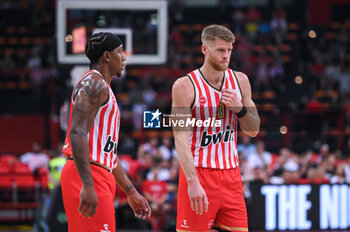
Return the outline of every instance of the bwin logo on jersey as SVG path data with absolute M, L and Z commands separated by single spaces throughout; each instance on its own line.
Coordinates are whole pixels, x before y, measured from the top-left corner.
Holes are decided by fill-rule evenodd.
M 143 128 L 159 128 L 161 127 L 161 123 L 160 116 L 162 113 L 158 111 L 160 110 L 158 109 L 155 111 L 144 111 L 143 114 Z
M 208 134 L 207 131 L 203 131 L 202 134 L 201 143 L 201 147 L 206 147 L 210 145 L 211 143 L 216 144 L 221 142 L 221 141 L 225 142 L 225 143 L 234 141 L 235 137 L 234 136 L 234 130 L 230 130 L 230 126 L 226 126 L 226 131 L 217 132 L 219 133 Z

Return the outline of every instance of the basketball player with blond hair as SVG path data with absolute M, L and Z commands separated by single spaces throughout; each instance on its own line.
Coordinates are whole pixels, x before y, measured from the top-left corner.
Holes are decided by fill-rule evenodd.
M 147 201 L 135 188 L 125 173 L 117 155 L 117 147 L 119 135 L 120 119 L 120 111 L 115 97 L 110 86 L 113 76 L 120 76 L 124 68 L 126 59 L 121 41 L 118 36 L 110 33 L 96 33 L 88 40 L 86 46 L 86 55 L 90 60 L 90 71 L 85 74 L 76 85 L 72 92 L 68 132 L 63 148 L 63 152 L 68 159 L 62 171 L 61 180 L 63 199 L 68 222 L 69 231 L 73 232 L 100 231 L 108 231 L 112 232 L 116 231 L 114 201 L 117 184 L 127 195 L 128 202 L 137 217 L 145 219 L 150 217 L 151 210 Z
M 204 55 L 204 64 L 198 69 L 179 79 L 174 83 L 172 91 L 172 115 L 181 115 L 185 120 L 187 115 L 198 120 L 204 120 L 210 118 L 221 121 L 220 126 L 216 124 L 208 127 L 197 125 L 187 130 L 174 125 L 173 129 L 175 144 L 180 164 L 180 170 L 177 213 L 177 231 L 210 231 L 213 226 L 222 231 L 248 231 L 246 207 L 244 200 L 242 182 L 239 168 L 237 150 L 237 127 L 238 121 L 244 133 L 252 137 L 256 136 L 259 131 L 260 121 L 256 107 L 251 97 L 251 87 L 248 77 L 243 73 L 235 71 L 229 68 L 231 54 L 235 40 L 233 33 L 226 27 L 219 25 L 211 25 L 203 29 L 201 50 Z

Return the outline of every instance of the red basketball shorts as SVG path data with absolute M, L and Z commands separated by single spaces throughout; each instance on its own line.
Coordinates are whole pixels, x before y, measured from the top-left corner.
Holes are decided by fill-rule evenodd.
M 211 227 L 214 226 L 229 231 L 248 231 L 247 216 L 246 207 L 243 195 L 243 187 L 239 168 L 224 170 L 200 168 L 195 168 L 201 184 L 205 191 L 209 201 L 208 212 L 201 215 L 198 215 L 192 210 L 188 194 L 187 181 L 181 169 L 180 168 L 179 181 L 177 215 L 177 232 L 190 231 L 195 232 L 210 231 Z
M 95 215 L 91 218 L 88 217 L 84 218 L 80 215 L 78 209 L 80 202 L 80 194 L 82 183 L 73 160 L 68 160 L 63 168 L 61 176 L 61 182 L 64 206 L 68 221 L 68 227 L 70 232 L 84 232 L 88 231 L 105 232 L 115 232 L 116 228 L 115 221 L 114 199 L 116 190 L 116 182 L 113 174 L 109 172 L 105 169 L 96 165 L 90 164 L 95 190 L 98 197 L 98 203 Z

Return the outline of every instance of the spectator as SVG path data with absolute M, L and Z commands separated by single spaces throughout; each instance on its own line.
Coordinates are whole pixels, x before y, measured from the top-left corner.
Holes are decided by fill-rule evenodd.
M 279 156 L 271 177 L 270 182 L 274 184 L 279 184 L 284 183 L 285 180 L 289 180 L 293 179 L 294 181 L 295 172 L 298 172 L 299 168 L 299 166 L 295 159 L 292 155 L 291 151 L 287 148 L 286 149 L 285 147 L 280 149 Z
M 266 45 L 270 43 L 270 34 L 271 30 L 269 24 L 265 19 L 264 21 L 259 24 L 259 44 Z
M 146 83 L 142 91 L 142 96 L 145 101 L 146 104 L 151 106 L 154 101 L 156 96 L 156 92 L 155 91 L 151 85 L 150 83 Z
M 341 78 L 339 78 L 341 73 L 339 61 L 335 59 L 336 60 L 333 60 L 331 64 L 327 66 L 324 73 L 327 80 L 332 82 L 336 82 Z
M 300 173 L 300 177 L 305 179 L 307 175 L 308 170 L 311 168 L 315 168 L 317 167 L 316 160 L 313 160 L 314 154 L 313 156 L 313 152 L 309 150 L 309 151 L 306 152 L 301 156 L 299 164 L 300 164 L 300 168 L 299 173 Z
M 326 175 L 325 173 L 327 179 L 330 179 L 331 176 L 335 175 L 336 171 L 336 158 L 335 154 L 330 154 L 325 158 L 323 162 L 323 165 L 325 168 Z
M 148 172 L 146 179 L 149 180 L 154 180 L 155 177 L 156 179 L 155 175 L 157 175 L 157 179 L 164 181 L 168 181 L 170 177 L 170 172 L 168 168 L 164 168 L 162 158 L 158 157 L 154 157 L 153 160 L 153 164 L 150 172 Z
M 285 170 L 282 175 L 283 181 L 283 183 L 288 184 L 297 184 L 299 181 L 300 180 L 299 173 L 298 171 L 291 171 Z
M 250 7 L 246 13 L 245 17 L 246 21 L 251 21 L 256 22 L 260 21 L 261 16 L 259 11 L 254 7 Z
M 158 138 L 154 137 L 150 138 L 149 138 L 148 142 L 145 143 L 140 145 L 138 150 L 137 155 L 138 159 L 141 160 L 141 164 L 146 154 L 150 154 L 152 158 L 153 157 L 162 157 L 162 155 L 160 153 L 158 146 Z
M 138 162 L 140 166 L 139 169 L 140 167 L 139 173 L 140 171 L 141 175 L 143 178 L 144 180 L 147 176 L 147 175 L 151 169 L 153 165 L 153 159 L 154 159 L 149 152 L 145 151 L 143 156 L 142 158 L 138 158 L 137 161 Z
M 50 181 L 48 185 L 49 189 L 53 190 L 54 188 L 60 184 L 60 179 L 62 170 L 67 160 L 63 153 L 61 152 L 62 148 L 62 143 L 60 143 L 57 147 L 57 148 L 54 152 L 54 157 L 50 160 L 49 165 L 49 175 Z
M 231 19 L 233 20 L 234 24 L 234 33 L 242 34 L 245 20 L 245 16 L 242 10 L 240 9 L 236 9 L 232 14 Z
M 274 58 L 271 65 L 269 67 L 269 71 L 268 69 L 270 80 L 270 81 L 273 80 L 277 79 L 283 76 L 284 74 L 284 69 L 280 59 L 276 58 Z
M 329 155 L 330 154 L 329 149 L 329 145 L 327 144 L 322 144 L 320 148 L 319 153 L 317 157 L 317 164 L 321 164 L 323 160 L 325 160 Z
M 40 68 L 42 63 L 42 60 L 40 56 L 39 55 L 39 51 L 37 49 L 33 49 L 32 51 L 32 55 L 28 60 L 27 67 L 31 69 L 36 68 Z
M 242 179 L 243 183 L 246 183 L 251 181 L 254 180 L 254 175 L 253 170 L 252 166 L 251 168 L 249 162 L 245 159 L 241 152 L 238 152 L 239 163 L 240 173 L 241 171 Z
M 34 142 L 32 145 L 32 151 L 30 152 L 28 152 L 20 156 L 20 161 L 28 165 L 32 172 L 35 174 L 38 169 L 42 167 L 48 168 L 49 166 L 49 158 L 47 154 L 42 151 L 42 148 L 40 142 Z
M 149 219 L 151 223 L 152 227 L 155 231 L 161 231 L 167 213 L 170 209 L 170 205 L 166 201 L 168 198 L 168 193 L 167 182 L 159 179 L 158 176 L 161 170 L 160 167 L 154 167 L 152 170 L 153 176 L 153 180 L 145 180 L 142 185 L 142 192 L 146 198 L 150 202 L 150 206 L 152 210 L 152 215 L 150 219 Z
M 251 154 L 248 159 L 249 167 L 255 170 L 257 168 L 261 169 L 262 172 L 266 172 L 268 175 L 270 172 L 270 167 L 272 159 L 271 154 L 271 153 L 265 150 L 265 145 L 263 141 L 258 141 L 256 144 L 256 151 Z
M 273 33 L 277 45 L 282 45 L 283 43 L 283 39 L 285 36 L 287 32 L 288 26 L 286 19 L 281 7 L 279 5 L 276 9 L 270 22 L 270 27 Z
M 335 174 L 330 177 L 330 183 L 333 184 L 342 184 L 346 182 L 344 166 L 343 164 L 339 164 L 336 168 Z
M 170 170 L 170 176 L 168 180 L 167 179 L 169 194 L 168 202 L 172 202 L 176 201 L 177 193 L 177 185 L 178 181 L 179 169 L 178 167 L 171 167 Z M 175 208 L 176 210 L 176 205 Z
M 245 31 L 247 35 L 247 37 L 250 42 L 254 42 L 258 33 L 259 27 L 258 22 L 259 24 L 260 18 L 260 12 L 254 7 L 250 7 L 246 14 L 245 20 L 246 22 L 245 27 Z
M 163 160 L 168 162 L 169 161 L 171 160 L 173 156 L 172 151 L 173 153 L 172 142 L 172 141 L 170 137 L 163 137 L 162 139 L 162 143 L 159 147 L 159 152 L 161 153 Z
M 312 63 L 310 69 L 310 73 L 316 77 L 319 78 L 322 76 L 325 71 L 326 67 L 324 63 L 324 61 L 323 56 L 316 56 L 315 62 Z
M 256 147 L 255 145 L 251 143 L 251 139 L 248 135 L 242 134 L 241 139 L 241 143 L 239 143 L 237 147 L 237 151 L 241 153 L 242 154 L 244 159 L 247 160 L 248 160 L 249 156 L 255 152 L 256 151 Z
M 301 184 L 325 184 L 329 183 L 329 179 L 326 178 L 325 169 L 323 165 L 317 167 L 315 166 L 309 168 L 306 173 L 306 177 L 300 178 L 298 183 Z
M 268 184 L 269 182 L 269 176 L 267 172 L 264 168 L 259 167 L 255 167 L 253 170 L 254 178 L 253 182 L 258 183 L 264 184 Z
M 256 89 L 262 90 L 267 88 L 269 84 L 269 78 L 268 67 L 264 57 L 260 57 L 260 59 L 256 69 L 256 80 L 255 85 Z

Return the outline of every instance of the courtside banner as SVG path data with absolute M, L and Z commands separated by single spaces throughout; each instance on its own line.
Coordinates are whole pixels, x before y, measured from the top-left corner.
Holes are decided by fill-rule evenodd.
M 255 183 L 250 183 L 250 189 L 253 197 L 247 201 L 249 224 L 250 230 L 287 230 L 291 231 L 306 230 L 335 230 L 340 229 L 342 230 L 350 228 L 350 184 L 331 185 L 327 184 L 317 185 L 263 185 Z

